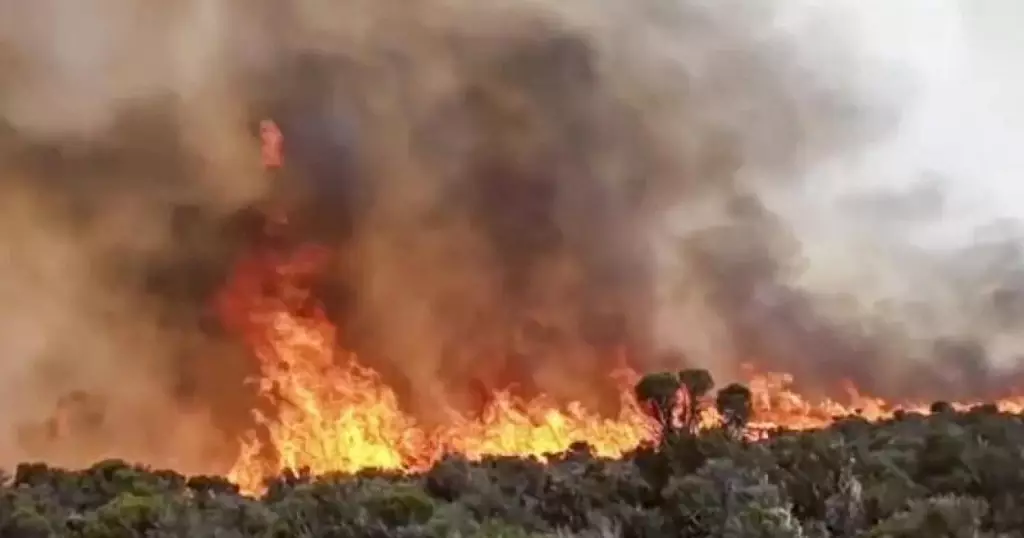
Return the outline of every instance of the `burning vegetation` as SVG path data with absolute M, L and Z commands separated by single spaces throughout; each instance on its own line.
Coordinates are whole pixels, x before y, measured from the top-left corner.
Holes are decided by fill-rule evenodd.
M 316 475 L 335 472 L 354 473 L 367 469 L 423 471 L 452 452 L 476 459 L 486 456 L 544 457 L 562 453 L 583 442 L 598 457 L 618 457 L 648 442 L 669 440 L 678 428 L 691 433 L 721 424 L 736 436 L 774 430 L 824 427 L 843 417 L 857 416 L 871 420 L 890 419 L 898 413 L 927 413 L 950 405 L 937 403 L 929 407 L 893 403 L 860 395 L 848 384 L 846 402 L 807 401 L 789 389 L 790 376 L 759 374 L 748 367 L 746 378 L 754 390 L 736 382 L 718 390 L 712 407 L 707 404 L 715 384 L 708 370 L 694 369 L 640 376 L 624 362 L 609 377 L 619 389 L 618 414 L 604 414 L 572 402 L 566 405 L 544 394 L 524 396 L 506 388 L 486 394 L 481 407 L 470 414 L 453 407 L 442 409 L 443 421 L 437 426 L 425 425 L 404 407 L 398 394 L 378 373 L 345 348 L 338 326 L 328 317 L 312 283 L 322 274 L 330 255 L 321 245 L 302 243 L 255 250 L 241 259 L 218 297 L 218 311 L 226 327 L 248 345 L 260 365 L 259 391 L 275 408 L 273 415 L 257 414 L 264 438 L 251 434 L 228 476 L 249 491 L 258 490 L 266 479 L 288 469 L 303 469 Z M 284 164 L 282 134 L 274 122 L 265 119 L 260 126 L 264 166 L 274 171 Z M 288 214 L 273 207 L 265 216 L 265 234 L 287 234 Z M 1024 408 L 1024 398 L 1012 398 L 998 403 L 1000 411 L 1018 412 Z M 631 351 L 620 342 L 624 360 Z M 969 404 L 956 404 L 963 411 Z
M 56 309 L 71 312 L 23 346 L 25 334 L 0 332 L 25 368 L 10 375 L 38 396 L 32 412 L 9 419 L 23 431 L 10 454 L 79 465 L 100 457 L 124 457 L 189 471 L 224 473 L 247 491 L 259 491 L 265 477 L 301 467 L 317 474 L 366 470 L 423 471 L 449 454 L 545 457 L 585 442 L 596 456 L 617 457 L 673 432 L 724 424 L 731 435 L 823 427 L 846 415 L 881 420 L 947 394 L 1019 411 L 1017 368 L 991 365 L 983 340 L 951 331 L 912 341 L 884 318 L 851 307 L 836 314 L 835 298 L 801 288 L 794 274 L 807 260 L 796 231 L 775 214 L 763 193 L 793 185 L 809 163 L 861 147 L 879 125 L 846 76 L 807 68 L 798 42 L 752 31 L 772 24 L 750 5 L 731 14 L 681 1 L 663 13 L 577 6 L 480 8 L 440 0 L 394 10 L 375 4 L 357 17 L 321 2 L 292 8 L 261 1 L 215 44 L 187 75 L 152 74 L 127 53 L 125 70 L 147 81 L 128 101 L 106 99 L 98 109 L 105 122 L 71 132 L 35 103 L 32 88 L 55 85 L 45 69 L 12 69 L 4 110 L 22 106 L 0 133 L 1 187 L 25 202 L 0 237 L 15 253 L 6 270 L 28 309 L 28 326 L 42 327 Z M 659 267 L 667 221 L 681 218 L 687 226 L 670 234 L 674 269 Z M 22 42 L 11 50 L 22 66 L 40 52 Z M 168 20 L 190 23 L 191 10 L 183 7 Z M 35 244 L 60 245 L 58 262 Z M 674 323 L 671 339 L 656 334 L 667 319 Z M 685 289 L 681 297 L 662 297 L 666 285 Z M 68 334 L 80 341 L 52 344 L 53 334 Z M 53 265 L 84 268 L 70 276 Z

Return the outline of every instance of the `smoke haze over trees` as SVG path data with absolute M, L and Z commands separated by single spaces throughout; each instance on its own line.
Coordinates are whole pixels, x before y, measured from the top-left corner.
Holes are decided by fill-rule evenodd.
M 200 467 L 246 422 L 254 402 L 241 380 L 255 371 L 246 349 L 222 333 L 208 308 L 236 258 L 254 245 L 260 209 L 270 200 L 289 199 L 298 209 L 292 242 L 314 241 L 331 248 L 336 260 L 318 288 L 351 347 L 399 389 L 411 408 L 429 409 L 435 401 L 472 409 L 481 394 L 510 384 L 601 407 L 612 388 L 605 379 L 624 349 L 638 370 L 662 366 L 666 349 L 681 349 L 686 361 L 728 379 L 742 361 L 791 372 L 826 393 L 844 379 L 887 396 L 982 397 L 1009 387 L 1016 346 L 1007 340 L 1021 320 L 1018 235 L 962 242 L 944 250 L 923 247 L 901 234 L 946 217 L 945 182 L 921 191 L 828 176 L 830 168 L 872 152 L 897 126 L 913 94 L 897 68 L 861 53 L 861 36 L 842 30 L 844 12 L 789 8 L 753 1 L 541 2 L 271 2 L 190 1 L 157 8 L 123 0 L 0 2 L 0 247 L 0 344 L 9 412 L 0 427 L 45 420 L 68 393 L 79 390 L 105 400 L 105 427 L 122 433 L 113 447 L 108 433 L 46 449 L 77 464 L 111 453 L 183 468 Z M 261 171 L 255 123 L 272 116 L 285 133 L 286 168 L 278 178 Z M 13 440 L 0 446 L 0 457 L 21 457 L 24 450 Z M 167 444 L 168 431 L 205 432 Z

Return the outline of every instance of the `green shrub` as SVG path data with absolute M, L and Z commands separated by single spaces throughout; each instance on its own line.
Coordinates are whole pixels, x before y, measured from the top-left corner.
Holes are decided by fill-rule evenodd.
M 543 464 L 535 460 L 504 457 L 472 462 L 456 455 L 444 459 L 422 475 L 368 472 L 353 476 L 287 472 L 269 482 L 268 492 L 258 498 L 242 497 L 236 487 L 217 477 L 186 477 L 110 460 L 76 472 L 35 464 L 20 464 L 12 477 L 0 478 L 0 537 L 27 538 L 308 538 L 658 538 L 662 536 L 804 538 L 953 536 L 958 537 L 1015 536 L 1024 531 L 1024 515 L 1019 508 L 1024 489 L 1024 420 L 983 407 L 963 414 L 947 410 L 929 417 L 910 415 L 875 425 L 852 419 L 819 431 L 777 432 L 764 441 L 747 442 L 719 428 L 694 435 L 683 432 L 656 447 L 642 447 L 618 460 L 601 459 L 578 447 Z
M 370 516 L 390 526 L 402 526 L 426 523 L 433 515 L 435 508 L 435 502 L 421 489 L 409 484 L 403 484 L 392 488 L 383 488 L 367 494 L 361 501 Z

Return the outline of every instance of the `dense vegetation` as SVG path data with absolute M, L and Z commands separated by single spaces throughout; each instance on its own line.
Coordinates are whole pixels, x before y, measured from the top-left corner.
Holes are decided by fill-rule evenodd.
M 246 498 L 222 478 L 205 477 L 186 478 L 170 472 L 149 470 L 115 461 L 102 462 L 86 470 L 73 472 L 25 463 L 0 486 L 0 536 L 21 538 L 76 536 L 93 538 L 150 537 L 469 537 L 521 538 L 546 536 L 627 537 L 950 537 L 1024 536 L 1024 420 L 984 406 L 963 414 L 946 409 L 929 416 L 909 414 L 874 425 L 857 418 L 847 418 L 822 431 L 776 433 L 766 440 L 752 442 L 737 434 L 745 408 L 743 386 L 730 386 L 713 399 L 729 418 L 723 428 L 697 433 L 685 427 L 687 412 L 675 425 L 667 423 L 664 441 L 615 461 L 593 458 L 582 444 L 546 463 L 512 458 L 496 458 L 474 463 L 452 455 L 419 477 L 367 472 L 358 476 L 309 476 L 291 472 L 272 480 L 262 498 Z M 642 400 L 658 394 L 673 382 L 662 376 L 637 387 Z M 706 397 L 711 380 L 676 375 L 688 392 L 693 384 Z

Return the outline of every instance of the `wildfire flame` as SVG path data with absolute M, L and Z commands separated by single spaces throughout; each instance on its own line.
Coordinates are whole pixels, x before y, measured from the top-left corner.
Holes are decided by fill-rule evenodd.
M 623 412 L 616 418 L 601 417 L 573 404 L 561 410 L 543 398 L 522 402 L 505 393 L 497 394 L 479 417 L 471 420 L 451 410 L 447 425 L 426 429 L 401 409 L 396 394 L 352 354 L 341 355 L 338 332 L 303 283 L 320 266 L 326 254 L 312 246 L 284 255 L 263 251 L 239 262 L 233 278 L 220 296 L 219 309 L 226 325 L 244 337 L 261 364 L 260 392 L 282 405 L 273 418 L 258 414 L 277 459 L 270 463 L 262 455 L 264 444 L 254 436 L 248 439 L 229 477 L 248 491 L 258 490 L 263 478 L 286 468 L 307 468 L 314 473 L 353 472 L 366 468 L 417 470 L 427 467 L 446 453 L 457 452 L 476 459 L 486 454 L 539 456 L 563 451 L 576 441 L 587 441 L 597 455 L 616 456 L 650 438 L 651 422 L 632 398 L 630 390 L 636 376 L 630 372 L 616 372 L 622 385 Z
M 247 437 L 229 477 L 246 492 L 260 491 L 264 478 L 286 469 L 308 468 L 312 473 L 353 472 L 368 468 L 414 471 L 424 469 L 445 454 L 456 452 L 473 459 L 488 455 L 542 456 L 567 450 L 575 442 L 586 442 L 596 455 L 616 457 L 653 437 L 652 421 L 633 397 L 632 388 L 639 375 L 624 369 L 611 374 L 621 386 L 621 412 L 615 417 L 601 416 L 578 405 L 558 406 L 543 397 L 523 401 L 505 393 L 497 393 L 481 414 L 471 419 L 452 411 L 444 426 L 426 428 L 403 410 L 394 391 L 353 355 L 342 351 L 341 336 L 312 293 L 309 283 L 328 259 L 328 253 L 312 244 L 289 251 L 260 249 L 238 262 L 232 277 L 217 299 L 218 310 L 225 325 L 243 338 L 260 363 L 259 391 L 278 406 L 273 416 L 257 415 L 265 435 Z M 764 374 L 748 368 L 746 378 L 754 398 L 754 431 L 824 427 L 841 416 L 859 415 L 869 420 L 886 419 L 899 410 L 927 413 L 928 405 L 899 405 L 858 393 L 851 385 L 844 400 L 810 401 L 792 390 L 793 377 L 783 374 Z M 262 125 L 264 163 L 269 167 L 280 166 L 281 133 L 270 121 Z M 1016 412 L 1024 411 L 1024 397 L 998 401 L 1001 410 Z M 712 408 L 704 413 L 703 424 L 718 423 Z M 962 409 L 969 404 L 953 404 Z

